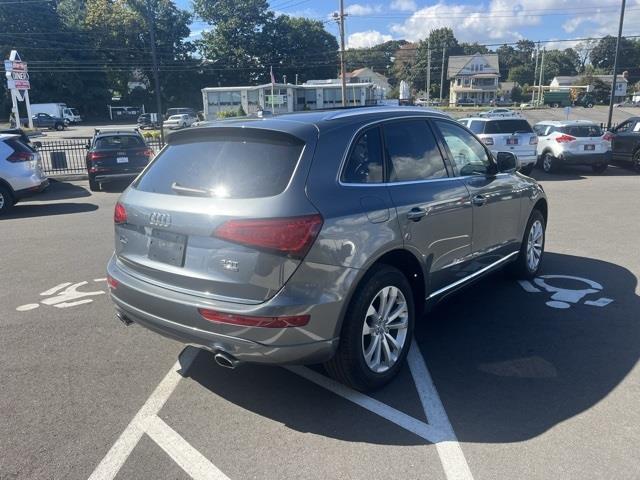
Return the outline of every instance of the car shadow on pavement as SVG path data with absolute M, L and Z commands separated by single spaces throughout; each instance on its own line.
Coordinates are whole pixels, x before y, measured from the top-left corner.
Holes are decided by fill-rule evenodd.
M 640 355 L 640 323 L 637 316 L 640 300 L 636 293 L 637 278 L 626 268 L 603 261 L 547 252 L 542 275 L 566 275 L 588 279 L 602 285 L 603 289 L 585 295 L 569 294 L 568 308 L 547 307 L 552 295 L 534 282 L 530 284 L 539 292 L 528 292 L 518 283 L 499 272 L 447 298 L 417 324 L 416 338 L 457 436 L 461 442 L 505 443 L 522 441 L 537 436 L 559 424 L 592 408 L 615 389 L 636 364 Z M 210 409 L 217 408 L 214 400 L 220 397 L 241 408 L 283 424 L 295 430 L 355 442 L 395 445 L 422 444 L 424 440 L 283 369 L 245 364 L 232 371 L 216 366 L 212 353 L 201 351 L 187 375 L 212 393 Z M 406 366 L 397 379 L 371 396 L 422 421 L 420 401 Z M 577 279 L 546 279 L 555 288 L 582 290 L 588 287 Z M 606 306 L 588 305 L 585 301 L 605 304 L 605 298 L 613 301 Z M 207 423 L 193 428 L 210 428 Z M 211 429 L 218 422 L 213 415 Z
M 48 188 L 42 192 L 33 196 L 24 199 L 20 201 L 20 205 L 31 202 L 39 202 L 53 200 L 57 200 L 89 197 L 92 194 L 85 188 L 77 182 L 73 183 L 50 178 L 50 184 Z
M 34 204 L 36 203 L 26 204 L 18 203 L 6 214 L 0 217 L 0 220 L 4 220 L 22 218 L 29 218 L 45 216 L 61 215 L 79 213 L 89 212 L 97 210 L 99 208 L 96 204 L 82 203 L 65 203 L 44 203 Z

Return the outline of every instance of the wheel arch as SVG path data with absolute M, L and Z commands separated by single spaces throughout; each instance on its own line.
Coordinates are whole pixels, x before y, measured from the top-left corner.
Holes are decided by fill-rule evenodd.
M 532 210 L 539 210 L 543 216 L 546 226 L 548 219 L 548 204 L 546 199 L 544 198 L 540 198 L 535 204 Z

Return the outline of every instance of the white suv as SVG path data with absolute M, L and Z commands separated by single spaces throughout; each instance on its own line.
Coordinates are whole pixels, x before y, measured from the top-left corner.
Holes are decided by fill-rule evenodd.
M 49 180 L 43 175 L 40 156 L 35 150 L 21 141 L 19 135 L 7 134 L 0 134 L 0 215 L 5 213 L 20 199 L 41 191 L 48 186 Z
M 459 121 L 473 132 L 491 151 L 496 156 L 499 151 L 508 151 L 514 153 L 520 161 L 520 171 L 526 175 L 530 174 L 537 161 L 536 147 L 539 139 L 526 119 L 514 117 L 496 118 L 487 117 L 483 118 L 461 118 Z
M 538 146 L 537 151 L 543 170 L 548 173 L 555 171 L 559 165 L 590 165 L 595 173 L 603 173 L 611 160 L 611 144 L 608 136 L 604 134 L 601 127 L 594 122 L 582 120 L 573 120 L 569 121 L 545 121 L 537 123 L 533 128 L 538 135 Z

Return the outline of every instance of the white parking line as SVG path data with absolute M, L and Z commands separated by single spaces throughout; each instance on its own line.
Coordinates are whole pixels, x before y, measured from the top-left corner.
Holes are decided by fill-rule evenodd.
M 182 437 L 157 416 L 153 416 L 148 424 L 146 432 L 152 440 L 156 442 L 183 470 L 195 480 L 229 480 L 229 478 L 216 467 L 205 457 L 193 447 Z
M 156 416 L 176 387 L 182 377 L 178 372 L 181 368 L 181 362 L 177 361 L 134 417 L 103 459 L 90 476 L 88 480 L 113 480 L 131 453 L 146 430 L 152 418 Z M 183 374 L 187 371 L 199 351 L 195 349 L 187 349 L 181 357 Z

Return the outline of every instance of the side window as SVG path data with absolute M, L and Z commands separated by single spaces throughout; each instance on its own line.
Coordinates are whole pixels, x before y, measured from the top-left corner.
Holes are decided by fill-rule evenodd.
M 383 180 L 383 159 L 379 127 L 375 127 L 362 133 L 353 145 L 341 176 L 341 181 L 345 183 L 381 183 Z
M 615 130 L 616 133 L 623 133 L 628 132 L 633 122 L 629 121 L 626 121 L 618 126 Z
M 491 165 L 491 161 L 485 149 L 479 141 L 467 131 L 452 123 L 437 120 L 436 122 L 444 138 L 445 143 L 450 153 L 459 175 L 464 176 L 478 174 L 483 175 L 487 173 Z
M 384 125 L 384 135 L 386 152 L 390 162 L 389 182 L 415 181 L 448 177 L 445 164 L 433 134 L 425 120 L 409 120 L 407 121 L 392 122 Z
M 547 126 L 548 125 L 535 125 L 533 128 L 535 132 L 538 136 L 546 136 Z
M 476 120 L 474 120 L 469 122 L 468 127 L 474 134 L 482 134 L 484 131 L 485 123 L 487 122 Z

